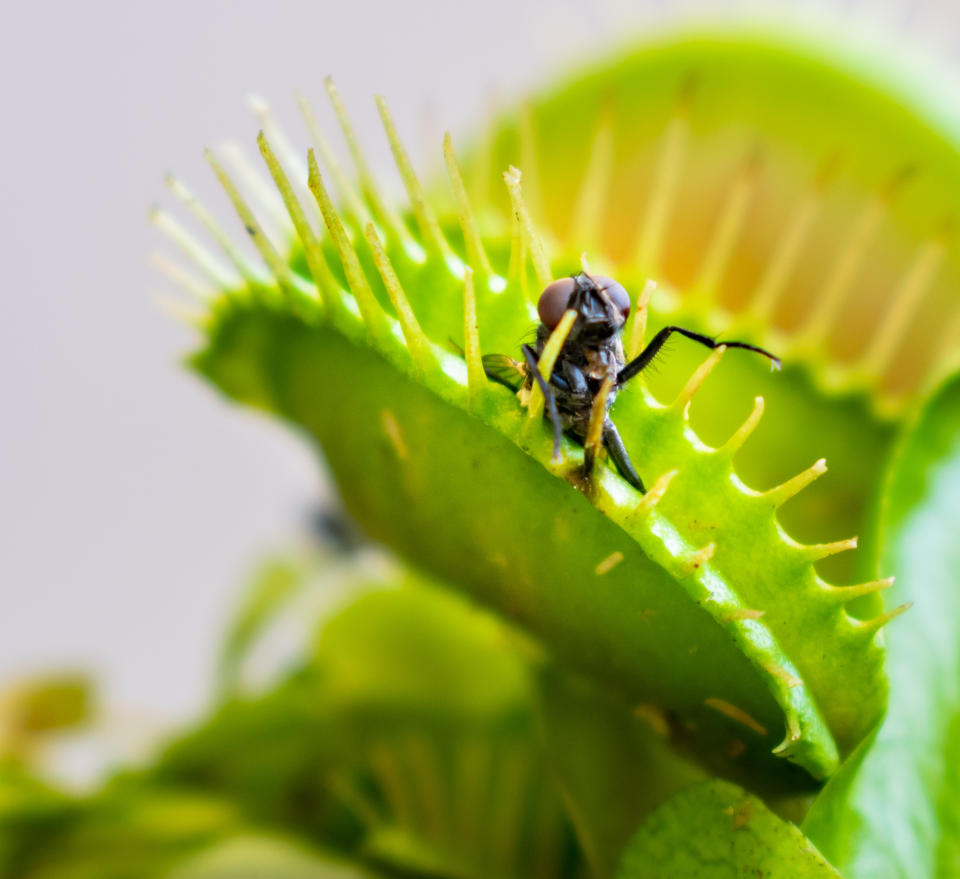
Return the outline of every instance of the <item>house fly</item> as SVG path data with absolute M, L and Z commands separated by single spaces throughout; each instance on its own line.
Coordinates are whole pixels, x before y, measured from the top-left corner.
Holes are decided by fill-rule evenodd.
M 582 442 L 586 439 L 596 396 L 608 378 L 611 383 L 603 411 L 602 441 L 621 476 L 642 493 L 645 489 L 609 412 L 619 390 L 653 361 L 672 334 L 676 333 L 712 349 L 722 346 L 752 351 L 770 359 L 776 369 L 780 367 L 780 360 L 768 351 L 746 343 L 721 341 L 679 326 L 666 326 L 656 334 L 637 357 L 627 363 L 620 336 L 630 311 L 631 300 L 623 286 L 611 278 L 583 272 L 553 281 L 543 291 L 538 302 L 539 324 L 534 345 L 522 345 L 523 362 L 501 355 L 486 355 L 482 361 L 488 378 L 506 385 L 515 391 L 532 389 L 533 382 L 537 381 L 545 400 L 545 414 L 552 422 L 554 434 L 554 456 L 558 457 L 562 433 L 567 433 Z M 549 336 L 569 309 L 576 310 L 576 317 L 557 359 L 551 376 L 547 381 L 538 370 L 539 360 Z

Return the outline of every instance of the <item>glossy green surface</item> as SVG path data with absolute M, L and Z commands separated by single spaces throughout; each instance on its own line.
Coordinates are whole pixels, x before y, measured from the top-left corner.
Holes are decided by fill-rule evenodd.
M 712 781 L 695 785 L 667 800 L 642 826 L 625 851 L 616 879 L 744 879 L 761 876 L 767 879 L 839 879 L 839 875 L 795 827 L 777 817 L 758 799 L 727 783 Z
M 960 546 L 957 539 L 960 523 L 960 380 L 954 378 L 935 393 L 906 431 L 898 447 L 882 508 L 880 564 L 897 576 L 896 599 L 913 601 L 912 609 L 889 635 L 890 703 L 884 723 L 843 768 L 818 798 L 805 824 L 806 831 L 840 868 L 853 877 L 954 877 L 960 870 L 960 619 Z

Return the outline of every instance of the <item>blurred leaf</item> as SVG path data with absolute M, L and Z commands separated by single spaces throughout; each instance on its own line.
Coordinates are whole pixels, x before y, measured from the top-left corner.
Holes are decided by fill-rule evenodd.
M 633 711 L 607 694 L 601 694 L 591 682 L 551 667 L 543 670 L 539 680 L 543 740 L 548 760 L 594 876 L 612 876 L 619 855 L 643 818 L 672 794 L 706 776 L 702 770 L 672 751 L 668 744 L 669 720 L 653 706 L 643 706 Z
M 250 835 L 228 839 L 197 855 L 168 874 L 164 879 L 374 879 L 375 874 L 328 855 L 324 855 L 278 838 Z
M 58 833 L 72 821 L 80 806 L 74 799 L 32 776 L 21 765 L 0 765 L 0 878 L 5 879 L 19 879 L 23 871 L 23 865 L 28 862 L 35 852 L 43 850 Z
M 68 810 L 38 815 L 31 803 L 22 803 L 7 817 L 14 819 L 22 830 L 26 815 L 32 818 L 30 835 L 19 837 L 7 860 L 0 860 L 2 879 L 154 879 L 158 873 L 193 851 L 228 833 L 237 831 L 239 825 L 237 813 L 229 803 L 193 792 L 152 790 L 147 788 L 122 786 L 108 788 L 89 799 L 72 801 Z
M 93 708 L 93 687 L 88 677 L 74 672 L 36 677 L 18 681 L 0 695 L 0 756 L 25 758 L 31 748 L 46 735 L 76 727 L 90 720 Z
M 546 863 L 553 872 L 572 836 L 540 754 L 533 703 L 531 662 L 536 651 L 491 615 L 410 575 L 398 575 L 395 583 L 368 588 L 328 618 L 321 618 L 317 637 L 298 669 L 260 697 L 229 698 L 205 725 L 169 746 L 151 776 L 168 784 L 196 786 L 234 799 L 251 820 L 301 834 L 305 838 L 402 870 L 479 877 L 490 875 L 526 877 Z
M 536 649 L 496 618 L 460 597 L 410 577 L 404 587 L 374 591 L 360 597 L 322 627 L 315 660 L 325 682 L 324 691 L 352 744 L 351 762 L 372 782 L 379 817 L 370 824 L 363 850 L 378 862 L 431 875 L 520 877 L 561 875 L 565 851 L 574 865 L 580 858 L 570 847 L 571 830 L 547 769 L 537 733 L 533 675 L 539 661 Z
M 570 823 L 582 821 L 581 837 L 603 855 L 619 849 L 641 818 L 668 794 L 699 775 L 623 706 L 598 695 L 587 681 L 570 682 L 524 637 L 460 597 L 407 574 L 396 584 L 369 588 L 321 622 L 311 654 L 301 658 L 301 668 L 259 698 L 230 698 L 204 726 L 169 746 L 151 777 L 167 784 L 194 786 L 232 798 L 252 821 L 267 824 L 390 869 L 442 876 L 555 877 L 580 875 L 584 865 Z
M 324 781 L 336 759 L 338 737 L 323 697 L 323 682 L 307 670 L 293 674 L 266 693 L 255 697 L 233 697 L 222 704 L 195 729 L 183 733 L 166 747 L 146 776 L 150 781 L 208 791 L 231 799 L 249 820 L 347 846 L 354 844 L 362 831 L 354 817 L 335 802 Z
M 960 380 L 959 376 L 941 386 L 905 432 L 895 456 L 880 514 L 879 570 L 897 577 L 892 596 L 896 602 L 913 601 L 915 606 L 889 629 L 889 668 L 892 684 L 888 714 L 873 738 L 864 743 L 819 796 L 804 827 L 824 852 L 854 879 L 952 877 L 960 875 L 960 593 Z
M 288 557 L 272 559 L 263 564 L 244 593 L 243 599 L 234 613 L 222 646 L 219 671 L 221 687 L 228 689 L 236 685 L 242 661 L 248 650 L 266 625 L 273 619 L 275 615 L 297 592 L 304 582 L 304 567 Z
M 673 797 L 654 812 L 642 826 L 625 851 L 616 879 L 753 879 L 839 879 L 839 875 L 796 827 L 778 818 L 760 800 L 725 782 L 711 781 L 695 785 Z
M 488 720 L 528 711 L 533 688 L 529 660 L 533 653 L 500 620 L 463 599 L 408 575 L 405 586 L 375 590 L 360 596 L 320 626 L 312 665 L 325 679 L 323 698 L 340 710 L 361 711 L 370 704 L 382 712 L 396 710 L 409 715 L 451 715 L 464 720 Z

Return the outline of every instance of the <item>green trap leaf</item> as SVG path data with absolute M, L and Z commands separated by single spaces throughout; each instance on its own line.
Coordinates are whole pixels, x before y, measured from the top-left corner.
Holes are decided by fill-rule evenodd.
M 665 803 L 643 824 L 626 849 L 615 879 L 735 879 L 762 876 L 766 879 L 839 879 L 839 875 L 797 828 L 774 815 L 760 800 L 727 783 L 712 781 L 696 785 L 676 795 Z
M 854 877 L 950 877 L 960 873 L 960 681 L 960 544 L 957 539 L 960 520 L 960 379 L 951 379 L 933 395 L 908 427 L 898 447 L 880 513 L 880 566 L 895 575 L 894 598 L 914 604 L 889 637 L 890 705 L 879 730 L 864 743 L 819 796 L 805 823 L 806 831 L 839 867 Z
M 172 185 L 224 249 L 225 266 L 162 212 L 156 219 L 210 279 L 215 296 L 201 322 L 206 339 L 193 364 L 232 398 L 282 416 L 322 447 L 350 510 L 365 529 L 417 564 L 522 624 L 558 656 L 631 700 L 667 710 L 672 741 L 686 744 L 718 771 L 746 777 L 759 767 L 773 785 L 800 788 L 811 781 L 768 755 L 782 756 L 816 778 L 826 778 L 880 717 L 887 691 L 878 629 L 887 621 L 876 595 L 887 580 L 833 587 L 814 566 L 856 544 L 822 535 L 826 528 L 859 526 L 892 430 L 889 422 L 941 366 L 932 361 L 898 385 L 889 358 L 943 302 L 943 268 L 954 256 L 937 232 L 944 186 L 922 187 L 923 198 L 898 200 L 907 154 L 921 147 L 938 173 L 948 174 L 950 148 L 931 120 L 905 112 L 869 76 L 799 48 L 733 37 L 690 39 L 643 49 L 545 95 L 490 135 L 461 174 L 448 139 L 444 144 L 451 189 L 422 189 L 384 102 L 377 103 L 411 205 L 406 215 L 388 203 L 367 166 L 336 90 L 327 85 L 358 168 L 358 190 L 332 165 L 341 205 L 330 196 L 313 152 L 304 181 L 301 160 L 272 148 L 288 142 L 268 115 L 258 145 L 288 215 L 268 239 L 254 181 L 236 181 L 214 156 L 211 162 L 268 272 L 255 266 L 177 182 Z M 595 245 L 598 262 L 639 298 L 625 336 L 630 349 L 641 343 L 647 311 L 640 292 L 651 273 L 671 282 L 649 317 L 745 334 L 787 354 L 800 368 L 774 380 L 744 351 L 719 352 L 660 381 L 625 388 L 611 412 L 651 491 L 641 497 L 603 463 L 585 478 L 583 448 L 568 440 L 553 462 L 538 390 L 522 401 L 484 379 L 481 354 L 513 354 L 533 323 L 536 293 L 552 275 L 576 270 L 575 252 Z M 848 352 L 833 334 L 834 321 L 878 288 L 859 267 L 875 264 L 899 281 L 881 288 L 891 305 L 868 350 Z M 839 460 L 841 477 L 820 494 L 799 493 L 824 472 L 824 449 Z M 484 158 L 522 164 L 528 191 L 517 168 L 505 168 L 503 195 L 494 198 Z M 822 295 L 801 322 L 794 305 L 813 289 Z M 859 223 L 873 223 L 870 240 L 843 237 Z M 805 544 L 785 535 L 783 521 L 796 523 Z M 838 148 L 850 162 L 823 170 Z M 736 299 L 735 289 L 753 290 L 753 300 Z M 644 207 L 639 217 L 623 214 L 628 205 Z M 760 141 L 763 156 L 743 162 Z M 828 243 L 839 255 L 820 259 Z

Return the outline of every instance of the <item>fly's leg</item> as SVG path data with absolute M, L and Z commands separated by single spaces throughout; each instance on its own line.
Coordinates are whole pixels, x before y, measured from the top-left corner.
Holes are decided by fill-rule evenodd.
M 637 357 L 621 369 L 617 376 L 617 385 L 622 385 L 638 374 L 652 362 L 668 339 L 674 333 L 678 333 L 711 349 L 723 346 L 730 348 L 738 348 L 754 352 L 763 355 L 771 360 L 775 368 L 780 368 L 780 359 L 764 349 L 746 343 L 718 341 L 708 336 L 676 326 L 667 326 L 659 331 Z
M 564 377 L 572 395 L 583 398 L 590 394 L 588 383 L 581 369 L 569 361 L 564 361 L 562 367 Z M 555 375 L 552 380 L 556 382 L 558 377 Z
M 631 461 L 621 437 L 615 425 L 609 419 L 604 427 L 603 436 L 604 443 L 621 476 L 632 485 L 641 492 L 645 493 L 645 488 Z
M 554 430 L 553 449 L 553 460 L 560 460 L 560 447 L 562 432 L 562 426 L 557 408 L 554 394 L 548 383 L 541 374 L 539 369 L 537 355 L 529 345 L 525 344 L 522 349 L 528 368 L 541 389 Z

